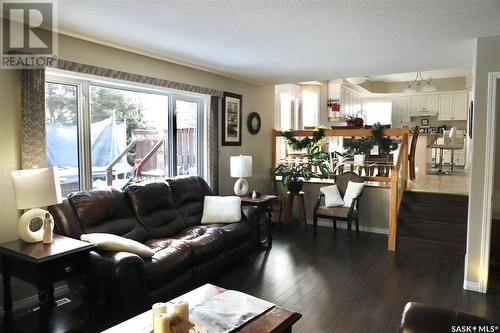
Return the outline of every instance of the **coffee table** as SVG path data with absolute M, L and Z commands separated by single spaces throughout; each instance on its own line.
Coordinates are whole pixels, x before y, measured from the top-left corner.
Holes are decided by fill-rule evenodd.
M 297 322 L 303 315 L 283 308 L 275 306 L 258 316 L 232 332 L 249 333 L 291 333 L 293 324 Z M 104 333 L 141 332 L 148 332 L 144 329 L 145 323 L 152 322 L 152 312 L 150 310 L 115 326 L 103 332 Z M 189 302 L 191 307 L 209 298 L 226 291 L 226 289 L 210 284 L 206 284 L 185 294 L 173 300 L 181 300 Z M 210 333 L 218 333 L 216 332 L 207 332 Z

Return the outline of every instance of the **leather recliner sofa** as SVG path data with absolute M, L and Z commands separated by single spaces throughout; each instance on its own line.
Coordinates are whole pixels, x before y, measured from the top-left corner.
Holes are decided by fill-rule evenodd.
M 48 208 L 53 216 L 59 233 L 77 239 L 84 233 L 110 233 L 138 241 L 153 249 L 155 253 L 152 258 L 144 259 L 133 253 L 95 250 L 91 252 L 89 265 L 91 278 L 90 286 L 98 287 L 100 299 L 119 306 L 122 312 L 139 313 L 155 302 L 168 300 L 218 275 L 227 268 L 240 262 L 251 252 L 256 249 L 260 215 L 255 207 L 242 207 L 242 221 L 238 223 L 202 225 L 201 221 L 203 209 L 204 196 L 214 194 L 205 181 L 198 177 L 180 177 L 168 179 L 164 181 L 130 185 L 123 191 L 113 188 L 99 189 L 72 193 L 60 204 Z

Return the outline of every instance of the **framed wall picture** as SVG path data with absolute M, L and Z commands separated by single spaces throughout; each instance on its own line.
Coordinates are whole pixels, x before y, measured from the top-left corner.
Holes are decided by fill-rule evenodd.
M 422 119 L 421 120 L 421 126 L 424 127 L 429 127 L 429 120 L 428 118 L 424 118 Z
M 223 98 L 222 119 L 222 146 L 241 146 L 242 140 L 242 95 L 224 92 Z

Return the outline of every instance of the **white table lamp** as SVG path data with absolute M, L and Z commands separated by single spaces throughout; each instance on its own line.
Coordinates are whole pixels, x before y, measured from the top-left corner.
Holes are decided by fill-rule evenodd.
M 53 226 L 53 219 L 48 211 L 38 208 L 57 204 L 62 202 L 61 193 L 57 167 L 45 168 L 31 169 L 12 171 L 11 176 L 13 180 L 17 209 L 21 210 L 30 209 L 23 213 L 19 219 L 17 229 L 19 238 L 27 242 L 36 242 L 44 240 L 44 243 L 47 243 L 44 237 L 44 223 L 47 218 L 51 223 L 51 233 Z
M 244 177 L 252 177 L 252 156 L 244 156 L 241 155 L 237 156 L 230 156 L 230 176 L 234 178 L 240 178 L 235 182 L 234 189 L 234 193 L 239 196 L 246 195 L 248 192 L 248 182 Z

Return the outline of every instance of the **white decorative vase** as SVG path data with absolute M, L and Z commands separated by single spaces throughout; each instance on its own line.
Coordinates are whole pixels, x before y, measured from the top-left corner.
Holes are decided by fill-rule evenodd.
M 354 165 L 357 166 L 363 166 L 365 162 L 366 155 L 364 154 L 355 154 L 354 157 Z

